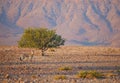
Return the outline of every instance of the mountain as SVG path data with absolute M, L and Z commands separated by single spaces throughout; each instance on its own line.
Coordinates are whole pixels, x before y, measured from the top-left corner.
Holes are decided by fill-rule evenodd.
M 95 45 L 110 46 L 115 46 L 120 47 L 120 4 L 119 6 L 120 0 L 0 0 L 0 45 L 16 45 L 17 41 L 19 40 L 24 29 L 30 27 L 46 27 L 52 29 L 56 29 L 57 33 L 63 36 L 66 40 L 66 45 L 84 45 L 91 46 Z

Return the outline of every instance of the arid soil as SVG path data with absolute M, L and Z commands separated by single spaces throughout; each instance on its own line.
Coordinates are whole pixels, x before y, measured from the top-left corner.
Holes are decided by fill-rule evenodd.
M 0 47 L 0 83 L 120 83 L 120 73 L 116 71 L 120 70 L 120 48 L 102 47 L 92 47 L 72 46 L 65 46 L 58 48 L 54 49 L 50 49 L 45 53 L 46 55 L 45 56 L 41 56 L 41 52 L 40 51 L 36 49 L 22 48 L 15 47 L 11 46 L 13 47 Z M 97 79 L 87 79 L 79 78 L 76 76 L 79 71 L 84 71 L 91 70 L 95 70 L 104 74 L 105 75 L 107 75 L 103 78 Z M 24 54 L 30 55 L 31 50 L 34 50 L 34 55 L 32 60 L 27 58 L 22 61 L 21 62 L 20 57 Z M 54 77 L 58 75 L 65 75 L 67 78 L 63 80 L 56 80 Z M 70 67 L 73 69 L 68 71 L 62 71 L 58 69 L 66 66 Z

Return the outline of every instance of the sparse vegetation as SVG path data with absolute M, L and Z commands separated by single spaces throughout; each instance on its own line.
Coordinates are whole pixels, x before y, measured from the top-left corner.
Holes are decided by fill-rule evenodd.
M 36 49 L 32 49 L 35 53 L 34 52 L 35 56 L 34 56 L 32 61 L 28 60 L 22 62 L 18 59 L 21 55 L 21 53 L 30 55 L 31 49 L 29 48 L 22 48 L 14 47 L 16 48 L 11 47 L 3 48 L 5 49 L 0 49 L 0 59 L 1 63 L 0 64 L 1 71 L 0 80 L 1 78 L 0 83 L 4 83 L 5 81 L 3 80 L 7 80 L 7 82 L 5 83 L 24 83 L 22 82 L 29 83 L 31 82 L 36 83 L 80 83 L 87 83 L 91 82 L 98 83 L 107 83 L 105 82 L 117 83 L 120 81 L 119 76 L 120 78 L 120 66 L 118 63 L 120 60 L 120 55 L 119 57 L 120 51 L 114 54 L 114 53 L 108 56 L 107 55 L 108 52 L 106 52 L 105 56 L 100 54 L 102 54 L 105 51 L 103 47 L 98 47 L 100 48 L 94 47 L 85 47 L 61 46 L 61 47 L 54 50 L 56 50 L 55 52 L 51 52 L 50 50 L 51 48 L 46 52 L 44 53 L 47 55 L 51 55 L 51 53 L 52 53 L 56 56 L 44 56 L 46 57 L 39 56 L 40 51 Z M 100 77 L 98 74 L 94 73 L 94 75 L 88 74 L 88 72 L 91 72 L 90 69 L 96 70 L 96 72 L 100 73 Z M 95 51 L 98 52 L 98 56 L 94 56 Z M 90 58 L 91 59 L 87 59 L 87 57 L 86 57 L 88 55 L 89 52 Z M 7 49 L 12 49 L 9 51 L 3 51 Z M 77 74 L 75 73 L 79 71 L 81 71 Z M 117 47 L 115 50 L 119 50 Z M 88 53 L 86 53 L 84 52 L 87 51 Z M 58 69 L 63 69 L 61 70 Z M 101 78 L 99 79 L 96 78 Z M 107 50 L 107 46 L 106 49 Z M 72 67 L 72 71 L 71 69 Z
M 77 76 L 79 78 L 91 78 L 89 79 L 96 78 L 102 78 L 104 75 L 102 73 L 95 71 L 82 71 L 78 73 Z
M 68 78 L 64 75 L 58 75 L 54 76 L 55 81 L 56 80 L 61 80 L 59 79 L 63 80 Z
M 72 70 L 72 67 L 66 66 L 64 67 L 60 67 L 59 70 L 64 71 Z
M 87 74 L 87 71 L 82 71 L 78 73 L 77 76 L 77 77 L 81 78 L 85 78 Z

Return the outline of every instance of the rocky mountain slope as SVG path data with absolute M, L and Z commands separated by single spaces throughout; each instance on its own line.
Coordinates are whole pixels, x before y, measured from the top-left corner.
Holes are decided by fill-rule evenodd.
M 57 33 L 63 36 L 66 40 L 66 44 L 71 45 L 96 45 L 115 46 L 120 46 L 120 19 L 120 0 L 0 0 L 0 45 L 15 45 L 16 43 L 19 39 L 24 29 L 30 27 L 44 27 L 56 29 Z

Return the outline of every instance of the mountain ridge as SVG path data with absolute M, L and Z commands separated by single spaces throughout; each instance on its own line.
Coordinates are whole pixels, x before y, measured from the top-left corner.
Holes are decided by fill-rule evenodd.
M 35 0 L 37 1 L 32 0 L 26 1 L 28 0 L 16 0 L 18 1 L 10 0 L 1 0 L 0 3 L 0 44 L 11 45 L 16 45 L 17 41 L 19 40 L 24 29 L 28 27 L 44 27 L 56 29 L 57 33 L 63 36 L 67 41 L 66 40 L 66 45 L 84 45 L 91 46 L 95 45 L 112 46 L 120 46 L 120 27 L 119 29 L 120 23 L 120 5 L 119 7 L 120 0 L 104 0 L 100 1 L 96 0 L 50 0 L 52 1 L 44 0 Z M 2 35 L 7 35 L 8 40 L 7 38 Z

